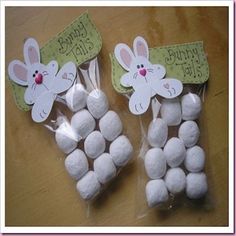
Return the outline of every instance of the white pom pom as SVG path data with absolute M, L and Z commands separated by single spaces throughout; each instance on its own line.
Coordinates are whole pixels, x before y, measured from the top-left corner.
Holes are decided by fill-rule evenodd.
M 78 141 L 77 135 L 68 122 L 64 121 L 66 122 L 62 122 L 60 126 L 58 128 L 55 133 L 55 139 L 58 146 L 63 152 L 67 154 L 71 152 L 77 147 Z
M 87 137 L 88 134 L 92 132 L 95 128 L 95 121 L 91 114 L 85 109 L 84 109 L 80 111 L 79 111 L 75 114 L 73 116 L 71 120 L 71 126 L 74 128 L 78 135 L 80 135 L 83 139 Z
M 166 144 L 164 148 L 164 153 L 166 157 L 167 161 L 167 164 L 171 167 L 176 167 L 180 165 L 183 161 L 185 158 L 186 154 L 186 150 L 184 146 L 183 141 L 178 138 L 174 137 L 170 139 L 169 139 Z
M 168 135 L 168 129 L 166 121 L 165 121 L 162 119 L 158 118 L 158 119 L 153 120 L 150 124 L 148 128 L 148 140 L 149 144 L 153 147 L 162 147 L 165 145 Z
M 182 117 L 181 109 L 181 105 L 179 99 L 177 98 L 173 99 L 163 99 L 162 102 L 161 107 L 161 111 L 160 111 L 162 119 L 165 120 L 168 126 L 176 126 L 180 124 Z
M 101 132 L 105 139 L 109 140 L 107 141 L 112 141 L 120 135 L 122 131 L 122 123 L 117 113 L 113 111 L 109 111 L 100 119 L 99 123 L 99 127 Z
M 67 92 L 65 97 L 66 99 L 67 104 L 71 111 L 76 112 L 82 109 L 86 106 L 87 100 L 87 92 L 84 87 L 83 85 L 78 83 L 70 88 Z
M 111 155 L 114 163 L 115 163 L 116 166 L 122 166 L 126 165 L 129 160 L 131 159 L 133 151 L 133 148 L 129 140 L 126 136 L 122 135 L 121 135 L 112 142 L 109 149 Z
M 182 116 L 183 120 L 194 120 L 198 119 L 199 116 L 202 108 L 201 104 L 201 100 L 199 96 L 195 94 L 191 93 L 187 93 L 189 94 L 184 95 L 181 100 L 182 112 Z
M 184 161 L 184 163 L 187 170 L 191 172 L 199 172 L 203 170 L 205 163 L 205 154 L 204 150 L 200 147 L 199 146 L 195 146 L 193 147 L 188 149 L 186 153 L 185 163 Z
M 187 175 L 186 182 L 186 192 L 187 196 L 191 199 L 198 199 L 204 197 L 206 194 L 208 189 L 207 180 L 205 173 L 201 172 L 202 173 L 190 173 Z
M 88 163 L 88 161 L 83 151 L 76 149 L 66 157 L 65 162 L 65 166 L 70 176 L 76 180 L 78 180 L 87 173 L 89 168 Z
M 88 157 L 92 158 L 93 159 L 97 158 L 100 155 L 104 152 L 106 145 L 105 140 L 102 135 L 99 131 L 93 131 L 93 132 L 89 134 L 85 140 L 84 145 L 84 149 Z
M 167 201 L 168 199 L 169 198 L 167 189 L 165 183 L 162 179 L 156 179 L 158 180 L 153 180 L 149 181 L 146 185 L 146 196 L 147 202 L 149 207 L 153 207 L 161 203 L 163 203 Z
M 168 190 L 173 194 L 177 194 L 181 192 L 185 189 L 186 183 L 186 178 L 185 174 L 181 168 L 170 168 L 167 172 L 165 178 L 165 182 Z
M 179 129 L 178 134 L 179 138 L 183 141 L 185 146 L 187 147 L 191 147 L 195 145 L 198 141 L 200 135 L 200 131 L 196 122 L 192 121 L 184 121 L 186 122 L 182 123 Z
M 87 102 L 87 106 L 89 111 L 93 116 L 94 118 L 99 119 L 108 111 L 108 105 L 109 107 L 108 101 L 106 96 L 101 90 L 97 89 L 95 89 L 88 95 Z
M 159 148 L 153 148 L 149 150 L 148 150 L 147 154 L 146 152 L 144 163 L 145 161 L 145 168 L 148 176 L 152 179 L 158 179 L 164 176 L 166 172 L 166 159 L 163 151 Z
M 102 155 L 97 158 L 94 162 L 94 170 L 97 175 L 98 179 L 100 183 L 104 184 L 108 182 L 113 178 L 116 176 L 116 168 L 112 160 L 112 159 L 111 155 L 107 153 L 103 153 Z
M 80 193 L 81 197 L 85 200 L 90 200 L 94 198 L 99 192 L 101 188 L 101 186 L 94 171 L 90 171 L 82 177 L 77 183 L 76 187 L 78 192 Z

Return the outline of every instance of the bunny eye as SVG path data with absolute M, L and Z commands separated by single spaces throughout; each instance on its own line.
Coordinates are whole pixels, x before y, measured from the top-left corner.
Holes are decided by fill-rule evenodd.
M 33 77 L 35 77 L 35 74 L 33 74 Z
M 140 67 L 140 65 L 137 65 L 138 70 Z
M 144 66 L 142 63 L 141 65 L 142 69 Z
M 38 70 L 36 70 L 35 72 L 37 75 L 38 71 Z

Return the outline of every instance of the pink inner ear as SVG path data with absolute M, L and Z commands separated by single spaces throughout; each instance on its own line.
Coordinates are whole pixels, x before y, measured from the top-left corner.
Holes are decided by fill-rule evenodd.
M 18 78 L 23 81 L 27 81 L 27 72 L 26 68 L 22 67 L 24 66 L 18 65 L 16 64 L 15 66 L 14 64 L 13 71 L 17 78 Z
M 28 51 L 29 59 L 31 64 L 38 63 L 39 61 L 37 50 L 33 47 L 31 47 L 33 46 L 29 47 Z
M 121 49 L 120 54 L 121 57 L 126 66 L 129 68 L 131 63 L 132 59 L 130 55 L 125 49 Z
M 148 57 L 147 53 L 146 48 L 142 41 L 138 41 L 137 44 L 137 53 L 139 56 L 143 56 L 147 58 Z

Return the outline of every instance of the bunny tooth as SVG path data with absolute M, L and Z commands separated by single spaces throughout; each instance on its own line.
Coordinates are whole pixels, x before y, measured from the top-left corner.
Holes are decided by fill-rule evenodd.
M 100 119 L 108 110 L 108 105 L 109 107 L 108 101 L 106 96 L 102 91 L 98 89 L 94 89 L 93 91 L 89 93 L 87 100 L 87 106 L 89 111 L 93 116 L 96 119 Z

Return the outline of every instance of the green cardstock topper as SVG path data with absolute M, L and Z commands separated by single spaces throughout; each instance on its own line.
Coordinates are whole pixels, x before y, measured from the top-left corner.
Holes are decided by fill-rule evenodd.
M 169 46 L 158 47 L 154 48 L 149 48 L 149 59 L 152 64 L 159 64 L 163 65 L 166 69 L 166 77 L 175 78 L 179 80 L 184 84 L 201 84 L 207 81 L 209 77 L 209 69 L 207 59 L 203 47 L 203 41 L 188 43 Z M 121 77 L 127 72 L 121 66 L 116 59 L 113 53 L 110 56 L 112 67 L 112 84 L 116 91 L 120 93 L 129 93 L 133 91 L 131 87 L 129 88 L 122 86 L 120 82 Z
M 46 65 L 52 60 L 57 60 L 59 67 L 63 66 L 66 62 L 73 61 L 77 66 L 97 56 L 101 49 L 102 45 L 102 41 L 100 33 L 97 30 L 95 26 L 90 19 L 88 14 L 89 13 L 85 12 L 69 25 L 63 31 L 53 38 L 40 49 L 41 57 L 41 63 Z M 15 82 L 10 81 L 11 85 L 12 85 L 14 97 L 18 108 L 24 111 L 29 111 L 31 108 L 31 106 L 27 105 L 24 100 L 24 95 L 26 87 L 23 87 L 14 83 Z

